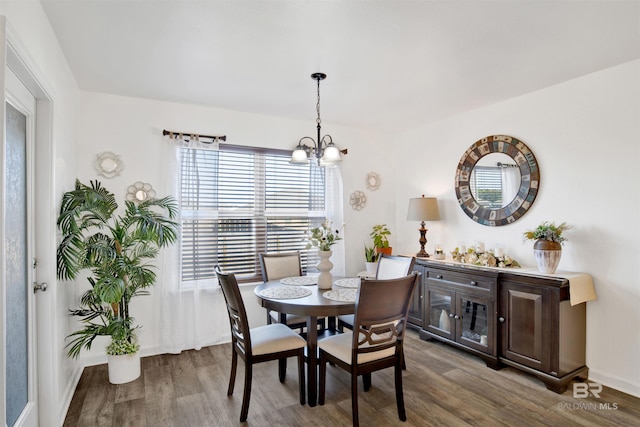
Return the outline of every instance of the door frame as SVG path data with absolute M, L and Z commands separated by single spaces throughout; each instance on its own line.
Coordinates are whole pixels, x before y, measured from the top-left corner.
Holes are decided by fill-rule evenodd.
M 43 76 L 29 55 L 15 32 L 7 22 L 6 17 L 0 15 L 0 63 L 6 64 L 36 98 L 35 149 L 34 164 L 35 177 L 34 184 L 34 197 L 37 202 L 34 221 L 35 233 L 38 237 L 34 253 L 39 262 L 35 274 L 39 282 L 45 282 L 49 284 L 47 291 L 38 293 L 35 306 L 37 314 L 35 328 L 37 359 L 35 368 L 38 374 L 37 397 L 40 426 L 59 425 L 59 403 L 56 398 L 62 394 L 55 391 L 59 383 L 58 377 L 60 350 L 55 344 L 59 335 L 55 305 L 57 297 L 56 275 L 56 233 L 54 193 L 55 183 L 54 169 L 53 120 L 53 99 Z M 4 309 L 6 302 L 4 274 L 0 274 L 0 303 L 3 308 L 0 318 L 0 346 L 2 350 L 0 354 L 0 386 L 4 396 L 6 392 L 6 336 L 4 332 L 6 327 L 6 313 Z M 1 139 L 0 161 L 3 165 L 6 144 L 5 137 L 4 120 L 0 120 L 0 133 Z M 0 242 L 4 242 L 4 211 L 5 201 L 3 195 L 0 199 Z M 5 79 L 5 67 L 0 66 L 0 88 L 4 94 L 6 90 Z M 3 424 L 6 419 L 5 399 L 0 399 L 0 414 Z M 0 113 L 5 117 L 5 103 L 3 98 L 0 108 Z M 4 174 L 0 174 L 0 188 L 5 188 Z M 0 271 L 6 271 L 3 256 L 0 262 Z

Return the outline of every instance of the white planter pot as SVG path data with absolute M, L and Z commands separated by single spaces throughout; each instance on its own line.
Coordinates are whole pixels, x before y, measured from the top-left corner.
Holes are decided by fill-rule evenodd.
M 366 271 L 369 276 L 375 277 L 376 275 L 378 263 L 376 262 L 365 262 L 366 267 Z
M 109 382 L 113 384 L 121 384 L 130 382 L 136 380 L 140 375 L 140 353 L 138 352 L 134 354 L 124 355 L 108 355 L 108 364 Z

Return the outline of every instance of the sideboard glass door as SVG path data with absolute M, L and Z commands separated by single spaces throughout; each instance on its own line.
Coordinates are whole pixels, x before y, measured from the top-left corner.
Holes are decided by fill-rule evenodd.
M 426 294 L 427 302 L 427 318 L 425 322 L 425 326 L 429 331 L 450 339 L 454 339 L 455 322 L 453 309 L 455 300 L 454 296 L 454 292 L 447 290 L 434 287 L 429 287 Z
M 492 323 L 487 320 L 493 318 L 493 304 L 491 300 L 478 296 L 474 296 L 463 294 L 457 294 L 457 308 L 456 306 L 457 320 L 456 341 L 484 352 L 491 352 L 493 349 L 494 336 Z

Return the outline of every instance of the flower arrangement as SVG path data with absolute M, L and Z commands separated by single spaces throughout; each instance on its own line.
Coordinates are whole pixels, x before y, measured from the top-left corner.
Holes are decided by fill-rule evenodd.
M 521 267 L 518 262 L 507 255 L 496 257 L 493 252 L 489 251 L 485 252 L 477 252 L 474 248 L 470 248 L 465 252 L 460 252 L 458 246 L 451 253 L 454 260 L 463 263 L 487 267 L 513 268 L 517 268 Z
M 314 247 L 321 251 L 330 251 L 332 246 L 342 239 L 339 235 L 339 230 L 331 230 L 331 222 L 327 220 L 319 227 L 311 228 L 306 249 Z
M 571 227 L 564 222 L 557 226 L 553 222 L 545 221 L 534 230 L 530 230 L 523 233 L 524 240 L 546 240 L 561 243 L 569 239 L 562 235 L 562 233 Z

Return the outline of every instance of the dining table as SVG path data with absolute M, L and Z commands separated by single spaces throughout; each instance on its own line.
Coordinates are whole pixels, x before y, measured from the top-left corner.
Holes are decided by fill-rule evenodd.
M 333 277 L 332 289 L 319 289 L 313 276 L 299 276 L 265 282 L 257 286 L 254 291 L 263 307 L 277 312 L 298 315 L 306 317 L 306 331 L 307 351 L 306 355 L 307 369 L 307 399 L 309 406 L 315 406 L 317 402 L 318 380 L 318 350 L 317 345 L 319 336 L 317 326 L 318 318 L 326 316 L 330 319 L 330 326 L 322 331 L 320 335 L 340 333 L 335 330 L 335 317 L 341 315 L 354 314 L 358 287 L 360 282 L 360 278 L 353 278 Z

